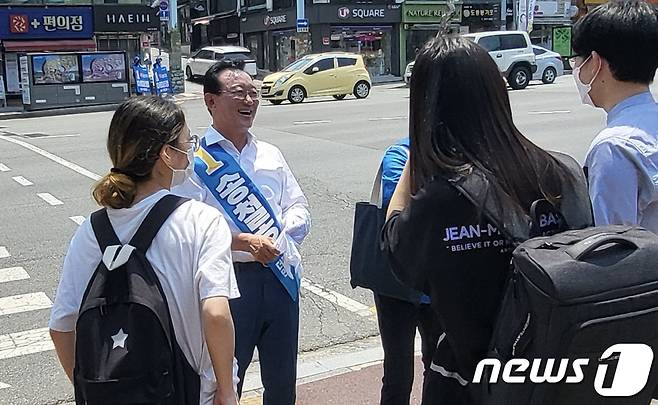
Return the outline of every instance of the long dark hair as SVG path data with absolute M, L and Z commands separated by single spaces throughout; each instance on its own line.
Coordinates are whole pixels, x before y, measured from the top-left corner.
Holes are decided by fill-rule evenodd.
M 110 125 L 107 143 L 107 149 L 113 165 L 112 170 L 97 183 L 93 191 L 93 197 L 100 205 L 113 208 L 126 208 L 131 206 L 137 191 L 137 184 L 149 179 L 162 147 L 166 144 L 175 144 L 186 123 L 184 114 L 181 108 L 173 102 L 154 96 L 142 96 L 131 98 L 121 104 L 114 114 Z
M 524 137 L 514 124 L 506 85 L 495 63 L 485 50 L 469 40 L 453 35 L 436 37 L 429 41 L 417 55 L 411 87 L 410 108 L 410 160 L 412 191 L 416 192 L 433 177 L 439 175 L 450 177 L 466 173 L 474 167 L 494 177 L 505 192 L 527 212 L 532 202 L 540 198 L 546 198 L 555 204 L 560 197 L 562 181 L 569 176 L 568 170 L 554 158 Z

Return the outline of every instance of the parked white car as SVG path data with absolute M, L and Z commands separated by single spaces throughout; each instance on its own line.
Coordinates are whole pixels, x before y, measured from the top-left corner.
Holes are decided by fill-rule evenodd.
M 485 49 L 496 63 L 502 75 L 506 78 L 509 85 L 515 90 L 527 87 L 533 75 L 537 70 L 534 51 L 527 32 L 521 31 L 490 31 L 464 35 L 464 37 L 473 41 Z
M 540 80 L 545 84 L 553 84 L 556 78 L 564 74 L 564 64 L 561 55 L 558 53 L 551 51 L 539 46 L 533 45 L 533 50 L 535 54 L 537 66 L 538 66 L 537 72 L 533 75 L 533 80 Z
M 237 46 L 213 46 L 202 48 L 190 57 L 187 62 L 185 69 L 186 76 L 188 80 L 192 80 L 197 77 L 203 76 L 212 65 L 217 62 L 224 59 L 237 60 L 245 63 L 244 70 L 253 77 L 257 75 L 257 67 L 256 62 L 253 58 L 249 49 Z
M 415 61 L 411 61 L 406 67 L 403 77 L 404 81 L 408 87 L 410 85 L 414 64 L 415 66 Z

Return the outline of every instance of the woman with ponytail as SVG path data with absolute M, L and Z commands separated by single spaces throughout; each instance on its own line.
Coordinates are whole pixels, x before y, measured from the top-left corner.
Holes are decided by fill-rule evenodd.
M 236 404 L 233 358 L 234 350 L 234 332 L 228 300 L 239 296 L 230 253 L 231 235 L 226 221 L 216 209 L 195 201 L 184 201 L 165 221 L 146 252 L 146 257 L 161 284 L 171 318 L 176 341 L 188 364 L 200 377 L 199 396 L 185 405 Z M 175 104 L 157 97 L 135 97 L 119 106 L 111 121 L 106 148 L 113 166 L 93 189 L 93 198 L 107 210 L 107 216 L 118 238 L 123 245 L 128 243 L 155 204 L 170 193 L 171 188 L 182 183 L 193 169 L 194 153 L 198 146 L 198 138 L 189 133 L 182 110 Z M 86 220 L 79 228 L 73 238 L 65 259 L 49 326 L 59 359 L 69 378 L 74 378 L 76 323 L 85 290 L 103 256 L 90 221 Z

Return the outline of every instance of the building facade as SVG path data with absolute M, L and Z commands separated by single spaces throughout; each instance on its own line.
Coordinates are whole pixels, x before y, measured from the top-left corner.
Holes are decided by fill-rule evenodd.
M 150 56 L 152 48 L 164 49 L 163 40 L 167 31 L 166 20 L 162 20 L 160 12 L 169 0 L 160 0 L 153 4 L 151 0 L 77 0 L 60 1 L 42 0 L 0 0 L 0 75 L 4 77 L 5 91 L 10 96 L 20 95 L 21 72 L 19 66 L 19 54 L 29 52 L 115 51 L 124 51 L 128 60 L 136 56 L 151 58 L 157 55 Z

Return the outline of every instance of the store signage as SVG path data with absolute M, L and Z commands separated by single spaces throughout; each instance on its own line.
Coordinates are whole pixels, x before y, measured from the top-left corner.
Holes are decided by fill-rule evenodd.
M 550 16 L 562 16 L 564 13 L 558 13 L 558 1 L 545 1 L 537 0 L 534 11 L 534 15 L 539 17 Z
M 283 24 L 287 23 L 287 15 L 283 14 L 285 15 L 270 16 L 268 15 L 264 17 L 264 24 L 266 27 L 280 25 L 278 24 Z
M 386 18 L 386 8 L 375 8 L 371 9 L 361 8 L 354 8 L 342 7 L 338 9 L 338 17 L 341 19 L 355 18 L 359 19 L 378 18 Z
M 466 23 L 499 23 L 501 18 L 500 8 L 500 4 L 464 4 L 462 11 L 463 18 L 462 21 Z
M 14 7 L 10 8 L 0 8 L 0 39 L 12 39 L 16 40 L 27 39 L 82 39 L 91 38 L 94 32 L 92 11 L 92 7 L 51 7 L 47 8 L 35 7 Z
M 440 23 L 444 16 L 450 11 L 446 4 L 405 4 L 403 6 L 403 23 L 414 23 L 435 24 Z M 461 21 L 461 5 L 455 5 L 455 9 L 450 22 L 457 22 Z
M 135 32 L 158 31 L 160 23 L 158 13 L 159 9 L 140 5 L 98 5 L 94 7 L 94 16 L 95 30 L 98 32 Z

